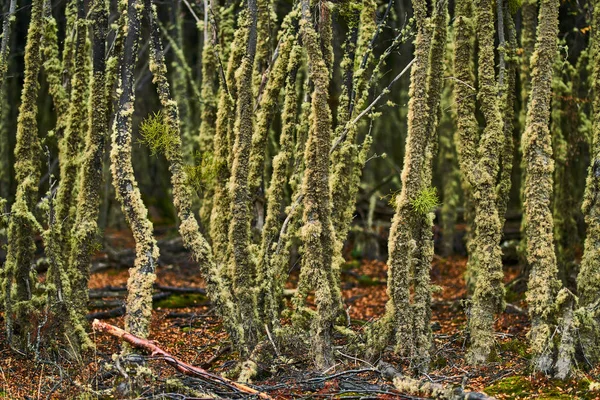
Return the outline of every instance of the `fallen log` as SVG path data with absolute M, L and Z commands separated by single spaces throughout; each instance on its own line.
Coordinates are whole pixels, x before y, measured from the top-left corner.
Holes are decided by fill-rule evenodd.
M 263 399 L 271 399 L 271 397 L 265 393 L 261 392 L 246 385 L 232 381 L 217 375 L 210 373 L 202 368 L 196 367 L 181 361 L 169 353 L 163 350 L 150 341 L 137 337 L 126 331 L 117 327 L 100 321 L 96 319 L 92 322 L 92 327 L 96 330 L 107 333 L 119 338 L 135 347 L 146 350 L 151 353 L 151 356 L 155 356 L 162 357 L 167 363 L 175 368 L 180 372 L 186 375 L 193 376 L 198 376 L 211 381 L 220 383 L 231 388 L 233 388 L 243 393 L 255 395 Z

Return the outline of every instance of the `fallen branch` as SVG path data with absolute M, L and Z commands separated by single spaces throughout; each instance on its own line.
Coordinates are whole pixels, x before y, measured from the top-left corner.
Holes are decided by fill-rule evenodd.
M 92 325 L 94 329 L 117 337 L 121 339 L 135 347 L 147 350 L 154 357 L 161 357 L 169 364 L 174 367 L 180 372 L 186 375 L 193 376 L 199 376 L 206 379 L 217 382 L 237 390 L 241 392 L 257 396 L 264 399 L 272 399 L 267 394 L 240 383 L 235 382 L 211 373 L 201 368 L 190 365 L 181 361 L 169 353 L 161 349 L 156 345 L 148 340 L 137 337 L 128 332 L 117 327 L 100 321 L 96 319 Z
M 414 395 L 425 396 L 437 399 L 460 400 L 458 399 L 471 400 L 494 400 L 496 399 L 480 392 L 471 392 L 465 391 L 460 387 L 451 387 L 436 383 L 426 381 L 426 382 L 406 376 L 397 371 L 392 365 L 384 362 L 379 362 L 378 368 L 382 376 L 387 380 L 392 381 L 397 390 L 401 392 Z

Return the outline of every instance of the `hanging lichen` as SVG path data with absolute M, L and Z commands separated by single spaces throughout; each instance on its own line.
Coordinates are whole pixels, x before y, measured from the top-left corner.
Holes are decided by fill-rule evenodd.
M 553 238 L 553 223 L 550 208 L 550 197 L 552 193 L 553 181 L 552 175 L 554 166 L 549 128 L 551 87 L 552 80 L 553 64 L 557 49 L 558 21 L 559 0 L 541 0 L 540 7 L 538 32 L 535 50 L 531 60 L 531 92 L 523 141 L 523 152 L 526 163 L 525 198 L 527 245 L 527 259 L 531 267 L 528 285 L 527 299 L 532 323 L 530 335 L 530 344 L 533 356 L 532 364 L 537 371 L 549 372 L 552 366 L 553 336 L 552 322 L 556 294 L 560 286 L 557 276 L 557 268 Z

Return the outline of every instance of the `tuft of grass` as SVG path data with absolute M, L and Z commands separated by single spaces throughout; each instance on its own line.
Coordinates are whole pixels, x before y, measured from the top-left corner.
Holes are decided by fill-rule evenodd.
M 196 161 L 195 165 L 185 165 L 184 168 L 187 178 L 187 184 L 197 190 L 203 187 L 208 187 L 215 180 L 217 173 L 217 163 L 212 152 L 205 152 L 201 154 L 196 152 Z
M 177 139 L 176 133 L 171 130 L 167 123 L 163 113 L 159 111 L 148 116 L 142 121 L 139 127 L 141 138 L 140 142 L 147 146 L 150 150 L 152 155 L 163 154 L 169 151 L 171 151 Z
M 411 205 L 415 211 L 419 214 L 424 216 L 428 214 L 441 204 L 438 197 L 437 190 L 435 187 L 429 187 L 422 190 L 419 194 L 411 203 Z

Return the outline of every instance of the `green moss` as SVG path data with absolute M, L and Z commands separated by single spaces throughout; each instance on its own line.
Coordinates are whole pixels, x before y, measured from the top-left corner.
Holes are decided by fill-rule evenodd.
M 176 137 L 170 129 L 170 127 L 166 122 L 161 110 L 146 117 L 139 126 L 139 130 L 141 137 L 141 143 L 145 144 L 151 151 L 152 155 L 162 154 L 172 150 Z
M 427 215 L 440 205 L 436 187 L 428 187 L 420 191 L 416 198 L 411 201 L 411 205 L 416 212 L 421 215 Z
M 590 381 L 582 378 L 574 388 L 571 382 L 565 382 L 553 381 L 540 386 L 524 376 L 512 376 L 503 379 L 483 389 L 483 392 L 491 396 L 496 396 L 504 398 L 521 399 L 528 399 L 528 398 L 564 400 L 571 399 L 596 399 L 597 393 L 589 391 Z
M 153 306 L 155 308 L 179 308 L 192 307 L 200 305 L 207 302 L 207 298 L 205 295 L 196 293 L 185 293 L 183 294 L 174 294 L 165 299 L 155 302 Z
M 525 378 L 527 377 L 517 376 L 511 376 L 503 379 L 488 387 L 483 390 L 486 394 L 493 396 L 499 395 L 518 397 L 527 398 L 534 393 L 534 388 L 530 381 Z
M 528 344 L 524 341 L 516 339 L 512 339 L 507 341 L 500 343 L 498 347 L 501 352 L 510 352 L 518 355 L 524 358 L 530 358 L 531 356 L 528 351 Z
M 344 262 L 341 266 L 341 270 L 344 271 L 349 271 L 355 269 L 359 269 L 361 265 L 361 262 L 358 260 L 349 260 L 351 261 Z

